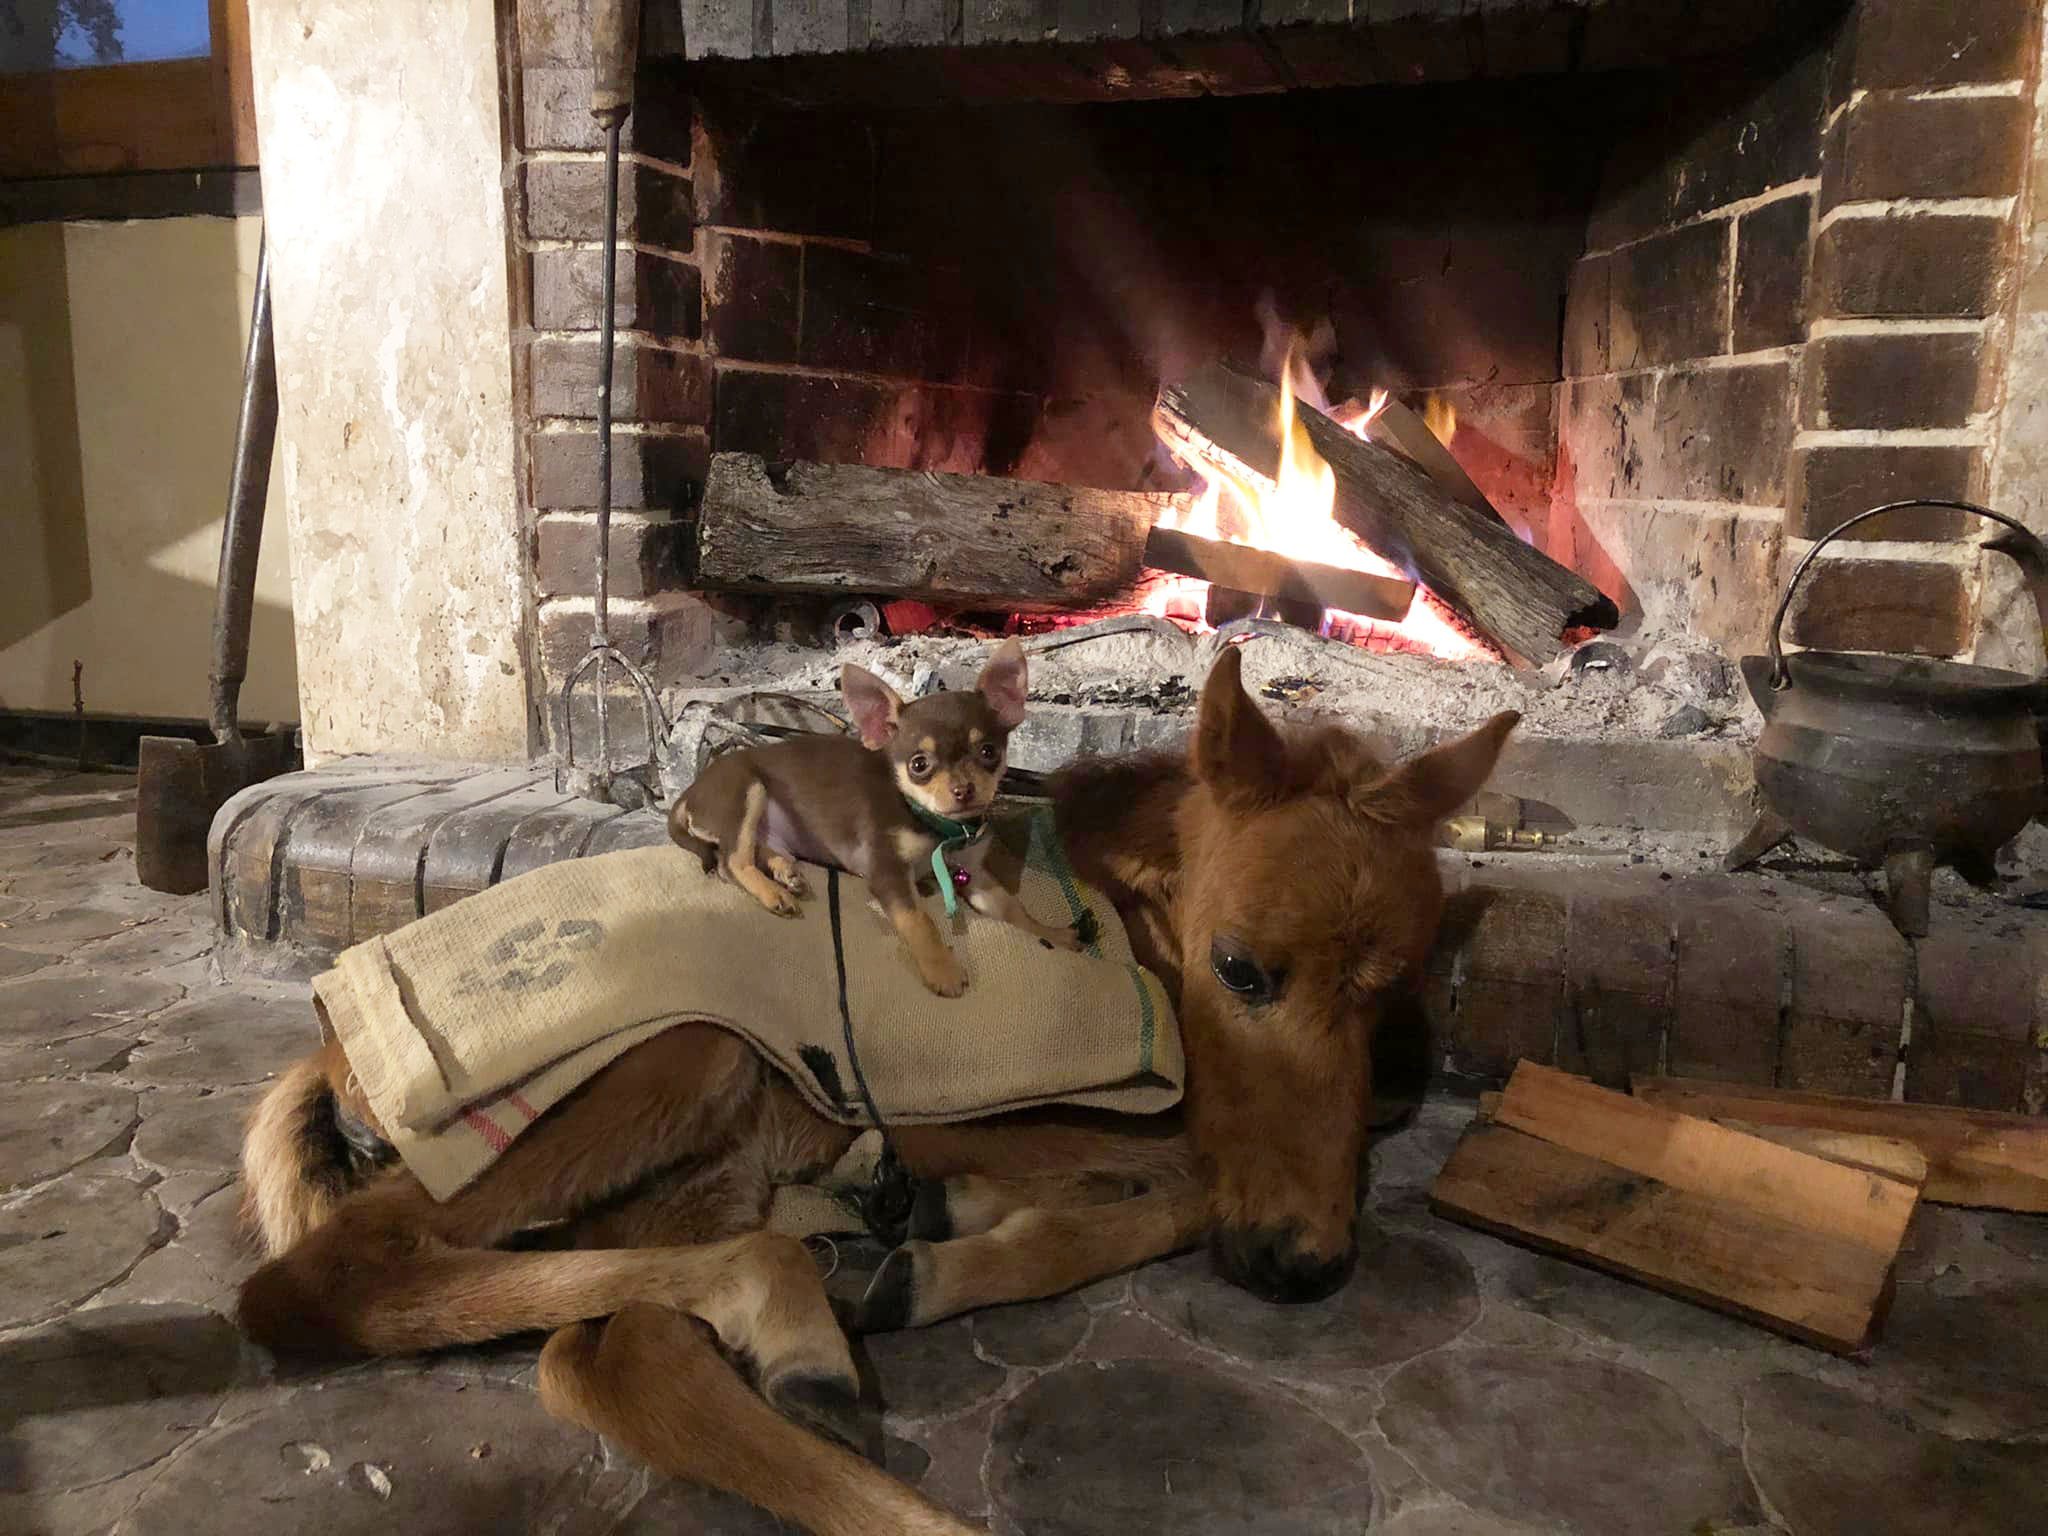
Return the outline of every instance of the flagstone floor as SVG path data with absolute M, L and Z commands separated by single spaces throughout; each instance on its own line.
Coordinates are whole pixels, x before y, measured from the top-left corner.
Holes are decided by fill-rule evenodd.
M 1433 1219 L 1423 1194 L 1470 1110 L 1434 1101 L 1377 1145 L 1359 1276 L 1339 1298 L 1306 1308 L 1272 1309 L 1216 1282 L 1198 1256 L 1157 1265 L 1072 1296 L 859 1342 L 886 1414 L 888 1466 L 945 1505 L 1010 1536 L 1333 1536 L 1370 1530 L 1395 1536 L 1637 1536 L 1786 1531 L 1802 1536 L 1970 1536 L 2038 1529 L 2048 1493 L 2048 1220 L 1926 1208 L 1917 1216 L 1885 1339 L 1867 1362 L 1842 1362 L 1738 1323 Z M 163 899 L 134 881 L 132 781 L 0 768 L 0 1531 L 452 1536 L 483 1531 L 754 1536 L 784 1528 L 736 1503 L 651 1476 L 618 1451 L 545 1417 L 532 1392 L 535 1340 L 405 1362 L 319 1370 L 273 1360 L 241 1339 L 230 1321 L 235 1286 L 252 1264 L 236 1238 L 234 1171 L 240 1121 L 267 1077 L 314 1039 L 302 987 L 218 979 L 205 898 Z M 876 1255 L 847 1252 L 831 1284 L 853 1289 Z

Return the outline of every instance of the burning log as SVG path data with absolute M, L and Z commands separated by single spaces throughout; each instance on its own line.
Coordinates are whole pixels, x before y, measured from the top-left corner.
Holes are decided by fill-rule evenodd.
M 1146 538 L 1143 564 L 1154 569 L 1199 578 L 1254 598 L 1273 597 L 1300 613 L 1336 609 L 1374 618 L 1397 620 L 1405 616 L 1414 596 L 1415 584 L 1400 579 L 1306 561 L 1299 561 L 1248 546 L 1231 544 L 1172 529 L 1153 527 Z
M 1358 437 L 1325 415 L 1297 402 L 1296 420 L 1336 478 L 1334 517 L 1379 554 L 1428 588 L 1460 617 L 1523 658 L 1541 665 L 1560 651 L 1563 632 L 1575 627 L 1612 628 L 1620 619 L 1614 603 L 1581 577 L 1519 540 L 1497 517 L 1484 516 L 1454 498 L 1401 454 Z M 1155 416 L 1163 434 L 1185 457 L 1229 475 L 1273 478 L 1280 460 L 1278 388 L 1216 365 L 1159 392 Z
M 688 550 L 690 579 L 704 588 L 756 592 L 883 593 L 950 607 L 998 607 L 1021 613 L 1099 606 L 1130 590 L 1146 568 L 1193 576 L 1260 596 L 1391 620 L 1405 616 L 1415 589 L 1407 581 L 1288 558 L 1154 526 L 1163 513 L 1185 514 L 1191 498 L 962 475 L 801 463 L 773 473 L 756 455 L 715 454 Z

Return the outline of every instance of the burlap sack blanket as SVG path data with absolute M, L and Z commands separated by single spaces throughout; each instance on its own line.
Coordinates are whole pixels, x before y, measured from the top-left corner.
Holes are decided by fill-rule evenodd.
M 843 1040 L 824 870 L 807 869 L 815 893 L 799 919 L 778 918 L 671 846 L 625 850 L 538 869 L 345 952 L 312 986 L 320 1010 L 401 1158 L 438 1200 L 471 1182 L 544 1112 L 622 1052 L 681 1021 L 706 1021 L 745 1035 L 821 1114 L 845 1124 L 867 1124 Z M 869 906 L 864 882 L 839 877 L 848 1000 L 859 1064 L 884 1118 L 905 1123 L 963 1120 L 1051 1102 L 1149 1114 L 1177 1103 L 1184 1072 L 1179 1036 L 1160 982 L 1136 963 L 1111 903 L 1072 876 L 1042 816 L 1032 822 L 1020 896 L 1040 920 L 1078 919 L 1091 941 L 1082 954 L 1049 948 L 1017 928 L 967 911 L 949 922 L 929 903 L 971 979 L 964 997 L 942 1000 L 923 987 L 896 933 Z

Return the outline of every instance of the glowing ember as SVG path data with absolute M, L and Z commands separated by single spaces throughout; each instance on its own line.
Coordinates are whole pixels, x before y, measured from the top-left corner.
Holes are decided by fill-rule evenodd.
M 1306 364 L 1298 332 L 1290 336 L 1279 371 L 1278 436 L 1282 451 L 1275 480 L 1198 463 L 1187 464 L 1205 479 L 1204 489 L 1185 514 L 1167 513 L 1161 525 L 1220 540 L 1261 548 L 1295 559 L 1397 577 L 1405 574 L 1376 554 L 1333 517 L 1336 477 L 1295 416 L 1297 391 L 1319 408 L 1322 394 Z M 1326 609 L 1321 633 L 1375 649 L 1415 651 L 1455 660 L 1488 659 L 1494 653 L 1468 633 L 1424 588 L 1418 587 L 1408 613 L 1398 624 Z M 1192 578 L 1166 576 L 1141 594 L 1143 609 L 1153 614 L 1201 627 L 1209 583 Z M 1329 413 L 1361 439 L 1389 399 L 1386 390 L 1374 389 L 1365 405 L 1352 402 Z M 1447 403 L 1431 397 L 1422 416 L 1432 432 L 1446 443 L 1455 432 L 1455 415 Z M 1187 463 L 1173 441 L 1161 438 L 1178 462 Z

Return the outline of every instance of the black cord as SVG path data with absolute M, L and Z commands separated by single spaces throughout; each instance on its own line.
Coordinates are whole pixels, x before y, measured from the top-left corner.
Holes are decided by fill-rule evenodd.
M 915 1182 L 896 1154 L 895 1145 L 860 1065 L 850 1013 L 839 886 L 839 870 L 827 869 L 827 903 L 837 976 L 838 1005 L 847 1057 L 860 1097 L 883 1142 L 883 1152 L 861 1201 L 862 1216 L 873 1236 L 892 1247 L 903 1240 L 915 1194 Z

